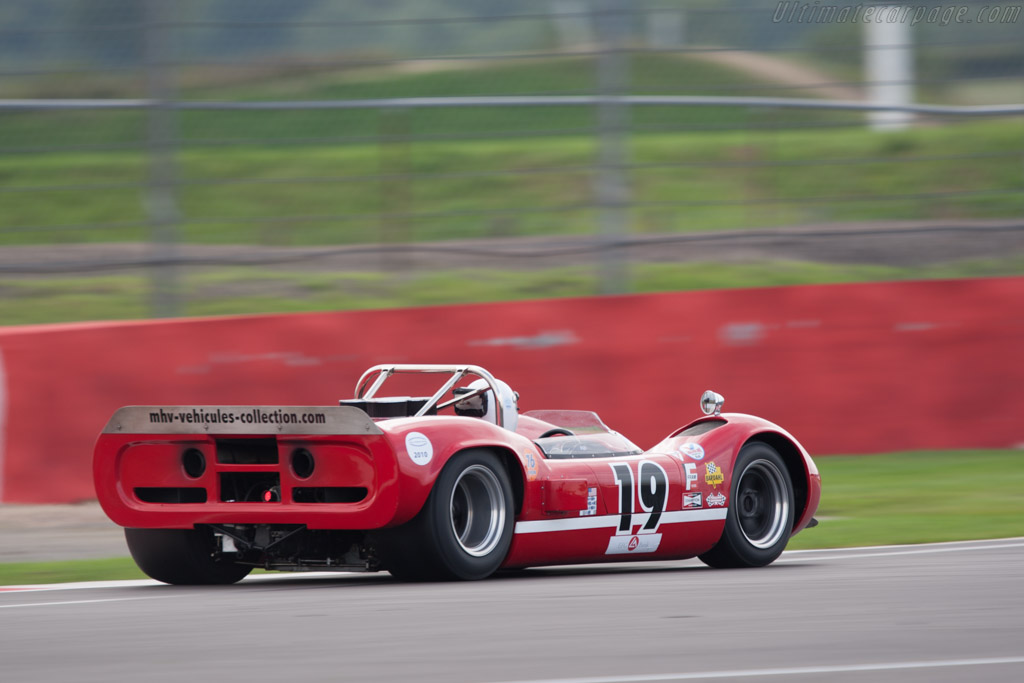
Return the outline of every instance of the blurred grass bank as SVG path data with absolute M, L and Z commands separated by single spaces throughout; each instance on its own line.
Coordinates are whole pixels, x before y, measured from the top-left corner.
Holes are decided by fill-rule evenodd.
M 997 451 L 928 451 L 865 456 L 835 456 L 816 459 L 823 479 L 823 495 L 817 516 L 822 524 L 795 536 L 789 545 L 791 549 L 820 548 L 919 543 L 1024 536 L 1024 450 Z

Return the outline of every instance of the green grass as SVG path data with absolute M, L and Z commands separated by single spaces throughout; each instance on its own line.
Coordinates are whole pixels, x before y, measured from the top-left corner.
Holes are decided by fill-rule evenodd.
M 592 108 L 513 108 L 424 109 L 416 112 L 342 111 L 182 112 L 178 172 L 183 237 L 190 242 L 295 245 L 434 240 L 472 237 L 593 233 L 596 228 L 591 170 L 598 157 Z M 828 221 L 1018 217 L 1024 213 L 1024 170 L 1020 163 L 1024 132 L 1019 118 L 924 126 L 894 134 L 866 130 L 861 114 L 715 107 L 636 107 L 630 113 L 634 128 L 629 151 L 633 232 L 701 231 Z M 146 113 L 115 111 L 3 113 L 0 120 L 0 245 L 148 240 L 143 188 L 147 176 Z M 594 65 L 588 58 L 478 65 L 414 74 L 391 70 L 356 70 L 285 77 L 275 74 L 260 82 L 185 88 L 184 96 L 197 99 L 311 99 L 592 92 Z M 679 56 L 653 55 L 634 58 L 631 81 L 634 93 L 758 93 L 749 75 Z M 835 124 L 854 122 L 854 127 L 797 129 L 804 124 Z M 107 152 L 63 147 L 119 144 Z M 37 191 L 40 186 L 60 186 L 61 190 Z M 85 232 L 69 226 L 97 225 Z
M 544 95 L 583 95 L 597 92 L 595 59 L 588 57 L 565 57 L 557 59 L 529 59 L 456 65 L 415 73 L 392 69 L 353 69 L 299 76 L 268 73 L 267 79 L 234 85 L 229 77 L 215 86 L 185 86 L 180 93 L 184 100 L 250 101 L 259 100 L 349 100 L 424 97 Z M 244 139 L 293 141 L 335 137 L 376 139 L 382 133 L 435 136 L 481 134 L 489 138 L 493 132 L 532 132 L 591 129 L 596 125 L 593 111 L 585 107 L 495 107 L 427 109 L 383 122 L 377 110 L 319 110 L 263 112 L 188 111 L 181 116 L 180 137 L 185 144 Z M 146 113 L 126 111 L 80 111 L 7 115 L 0 129 L 0 147 L 25 148 L 38 146 L 140 144 L 146 137 Z M 765 94 L 759 83 L 745 73 L 679 55 L 637 55 L 632 58 L 629 80 L 632 94 Z M 683 127 L 737 125 L 749 121 L 749 114 L 736 107 L 678 108 L 644 108 L 633 117 L 638 125 Z M 820 121 L 837 116 L 822 113 L 765 111 L 756 115 L 762 122 Z M 30 83 L 12 96 L 32 95 Z M 50 88 L 47 97 L 60 96 Z M 70 83 L 68 89 L 78 89 L 82 86 Z M 118 96 L 108 90 L 102 96 Z M 82 96 L 73 92 L 62 96 Z
M 132 558 L 127 556 L 114 558 L 47 562 L 9 563 L 0 563 L 0 586 L 9 585 L 28 585 L 96 581 L 131 580 L 148 578 L 137 566 Z M 253 569 L 254 574 L 266 573 L 266 569 Z
M 0 563 L 0 585 L 25 585 L 110 580 L 143 579 L 147 578 L 130 557 L 54 562 Z
M 184 240 L 198 243 L 250 243 L 280 245 L 339 244 L 594 232 L 596 224 L 591 169 L 597 154 L 594 140 L 585 136 L 540 139 L 428 142 L 382 146 L 371 144 L 300 148 L 262 146 L 186 149 L 178 158 L 181 183 L 178 194 Z M 631 152 L 632 230 L 638 232 L 688 232 L 836 221 L 1018 217 L 1024 212 L 1024 170 L 1019 163 L 1023 128 L 1015 121 L 989 121 L 881 134 L 862 129 L 695 134 L 691 133 L 634 135 Z M 143 191 L 131 184 L 145 181 L 144 155 L 131 151 L 6 155 L 0 159 L 0 245 L 147 240 Z M 65 189 L 41 192 L 24 188 L 57 185 Z M 98 226 L 85 231 L 68 227 L 87 224 Z
M 186 275 L 181 282 L 182 316 L 237 315 L 373 309 L 597 295 L 600 289 L 596 269 L 575 266 L 531 271 L 459 270 L 409 275 L 401 279 L 377 272 L 344 273 L 281 271 L 258 268 L 234 268 Z M 860 264 L 820 264 L 801 262 L 782 262 L 751 264 L 702 263 L 632 265 L 631 270 L 631 291 L 642 293 L 695 290 L 855 282 L 1013 275 L 1024 271 L 1024 258 L 1015 257 L 997 260 L 969 261 L 922 267 L 896 267 Z M 139 275 L 100 276 L 94 277 L 30 279 L 0 279 L 0 320 L 7 325 L 147 318 L 150 308 L 150 281 Z
M 310 148 L 242 147 L 185 150 L 178 157 L 181 183 L 178 194 L 184 240 L 197 243 L 249 243 L 279 245 L 342 244 L 594 232 L 596 223 L 591 169 L 598 153 L 594 141 L 586 136 L 520 140 L 419 142 L 404 146 L 367 144 Z M 1024 171 L 1019 163 L 1023 128 L 1014 121 L 989 121 L 881 134 L 866 130 L 634 135 L 631 153 L 632 230 L 636 232 L 683 232 L 859 220 L 1018 217 L 1024 212 Z M 0 245 L 147 240 L 142 190 L 131 185 L 145 181 L 146 165 L 141 152 L 113 151 L 4 156 L 0 161 Z M 41 192 L 24 188 L 57 185 L 65 189 Z M 98 226 L 85 231 L 68 227 L 87 224 Z
M 944 451 L 897 453 L 867 456 L 829 456 L 816 459 L 823 481 L 823 496 L 817 515 L 821 522 L 818 527 L 800 533 L 789 543 L 789 549 L 799 549 L 904 544 L 1024 536 L 1024 451 Z M 0 585 L 33 584 L 78 581 L 144 578 L 129 557 L 103 560 L 33 563 L 0 563 Z
M 821 522 L 819 526 L 796 535 L 789 548 L 819 548 L 918 543 L 1024 536 L 1024 451 L 991 451 L 914 452 L 871 456 L 834 456 L 816 459 L 823 480 L 823 496 L 817 515 Z

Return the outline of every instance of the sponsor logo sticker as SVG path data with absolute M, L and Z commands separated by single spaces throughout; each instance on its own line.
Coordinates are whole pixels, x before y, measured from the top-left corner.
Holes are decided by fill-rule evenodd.
M 684 493 L 683 496 L 682 509 L 689 509 L 702 508 L 702 493 L 698 492 L 694 492 L 692 493 Z M 710 503 L 710 496 L 709 498 L 709 505 Z
M 533 481 L 537 479 L 538 475 L 536 460 L 534 454 L 526 450 L 525 455 L 527 467 L 527 477 L 528 481 Z
M 411 432 L 406 435 L 405 441 L 406 449 L 413 463 L 422 466 L 426 465 L 431 461 L 433 454 L 433 446 L 429 439 L 421 433 L 417 432 Z
M 714 463 L 707 463 L 706 466 L 705 483 L 713 487 L 716 487 L 724 482 L 724 475 L 719 467 Z
M 725 494 L 718 492 L 708 495 L 706 500 L 709 507 L 724 506 L 726 501 Z
M 696 465 L 692 463 L 684 463 L 685 476 L 686 480 L 686 491 L 691 491 L 692 485 L 696 483 L 698 479 L 698 475 L 696 471 Z
M 662 534 L 647 534 L 627 536 L 614 536 L 609 539 L 609 544 L 605 554 L 635 554 L 655 552 L 658 548 L 661 540 Z
M 595 487 L 588 488 L 587 505 L 586 509 L 580 511 L 580 516 L 592 516 L 596 515 L 597 509 L 597 488 Z
M 701 460 L 706 456 L 703 448 L 700 444 L 692 443 L 685 443 L 680 446 L 678 450 L 680 454 L 680 457 L 685 456 L 692 458 L 694 460 Z

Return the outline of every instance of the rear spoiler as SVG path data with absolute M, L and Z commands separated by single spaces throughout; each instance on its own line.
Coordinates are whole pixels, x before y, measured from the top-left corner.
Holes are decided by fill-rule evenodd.
M 383 433 L 364 411 L 353 407 L 297 406 L 126 406 L 117 410 L 103 430 L 103 434 L 195 434 L 200 433 L 250 435 L 300 434 L 305 435 L 378 435 Z

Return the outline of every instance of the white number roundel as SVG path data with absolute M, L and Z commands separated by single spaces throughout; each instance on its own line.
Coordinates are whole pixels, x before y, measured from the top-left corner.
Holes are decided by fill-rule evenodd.
M 405 440 L 406 449 L 413 463 L 421 466 L 426 465 L 431 461 L 433 454 L 433 446 L 429 439 L 421 433 L 417 432 L 411 432 L 406 435 Z

